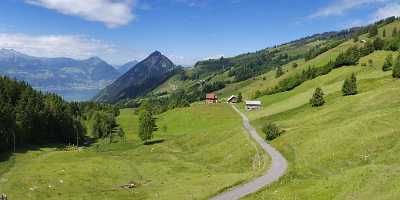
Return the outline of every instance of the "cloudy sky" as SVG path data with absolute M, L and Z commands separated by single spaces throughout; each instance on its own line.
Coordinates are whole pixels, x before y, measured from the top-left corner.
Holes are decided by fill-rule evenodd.
M 0 48 L 10 48 L 35 56 L 57 57 L 61 56 L 82 59 L 93 56 L 98 56 L 113 64 L 121 64 L 131 60 L 143 58 L 154 50 L 159 50 L 169 57 L 178 64 L 192 64 L 201 59 L 235 55 L 260 49 L 285 42 L 316 33 L 342 29 L 367 24 L 386 17 L 400 15 L 400 0 L 260 0 L 0 0 Z

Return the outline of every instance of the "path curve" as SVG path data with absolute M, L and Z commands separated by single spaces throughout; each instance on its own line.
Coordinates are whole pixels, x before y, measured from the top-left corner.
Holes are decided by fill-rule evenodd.
M 255 128 L 251 126 L 247 117 L 240 111 L 236 107 L 232 105 L 232 108 L 238 113 L 239 113 L 243 120 L 244 127 L 250 135 L 263 149 L 271 158 L 271 166 L 264 175 L 242 185 L 237 186 L 210 199 L 213 200 L 236 200 L 258 191 L 263 188 L 278 180 L 282 176 L 284 175 L 287 169 L 287 163 L 286 159 L 282 156 L 280 152 L 270 145 L 262 138 L 260 136 L 257 132 Z

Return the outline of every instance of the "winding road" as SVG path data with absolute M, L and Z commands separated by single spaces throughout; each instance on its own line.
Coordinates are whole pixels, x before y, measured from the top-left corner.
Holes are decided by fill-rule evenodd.
M 239 113 L 243 120 L 244 127 L 250 135 L 264 150 L 271 158 L 271 166 L 264 175 L 242 185 L 237 186 L 210 199 L 213 200 L 236 200 L 258 191 L 263 188 L 278 180 L 282 176 L 284 175 L 287 169 L 287 161 L 277 150 L 267 143 L 264 139 L 260 137 L 255 128 L 251 126 L 247 117 L 240 111 L 236 107 L 232 105 L 232 108 L 238 113 Z

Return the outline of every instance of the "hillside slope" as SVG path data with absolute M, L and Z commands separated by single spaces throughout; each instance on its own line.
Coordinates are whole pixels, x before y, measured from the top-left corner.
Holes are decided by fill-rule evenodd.
M 392 52 L 375 52 L 361 61 L 373 60 L 374 66 L 351 66 L 335 70 L 329 74 L 308 82 L 289 92 L 260 98 L 266 106 L 263 111 L 247 114 L 253 119 L 252 123 L 259 128 L 267 122 L 275 122 L 286 130 L 285 134 L 273 142 L 274 146 L 280 150 L 289 161 L 289 173 L 273 186 L 255 195 L 249 197 L 248 199 L 337 199 L 400 199 L 399 186 L 400 163 L 395 158 L 400 155 L 400 144 L 396 138 L 400 131 L 397 125 L 400 118 L 398 111 L 400 107 L 400 97 L 398 93 L 400 86 L 400 80 L 393 79 L 390 72 L 382 72 L 381 68 L 384 56 Z M 357 73 L 359 81 L 359 95 L 346 97 L 341 96 L 341 87 L 345 78 L 353 72 Z M 327 104 L 320 108 L 313 108 L 307 103 L 313 91 L 316 86 L 321 86 L 327 96 Z

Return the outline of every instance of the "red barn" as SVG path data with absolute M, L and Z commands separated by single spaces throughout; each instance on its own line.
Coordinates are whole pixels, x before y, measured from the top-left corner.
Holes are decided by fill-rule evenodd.
M 214 103 L 218 103 L 218 98 L 216 94 L 214 93 L 210 93 L 206 95 L 206 103 L 212 104 Z

